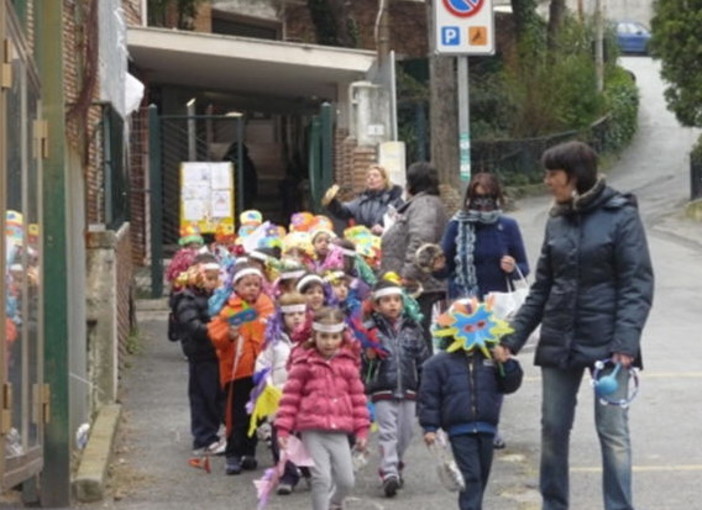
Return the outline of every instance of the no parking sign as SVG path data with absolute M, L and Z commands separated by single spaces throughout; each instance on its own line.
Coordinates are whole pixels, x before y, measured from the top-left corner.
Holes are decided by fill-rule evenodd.
M 434 0 L 434 22 L 436 38 L 435 48 L 437 53 L 455 55 L 490 55 L 495 53 L 494 18 L 492 0 Z

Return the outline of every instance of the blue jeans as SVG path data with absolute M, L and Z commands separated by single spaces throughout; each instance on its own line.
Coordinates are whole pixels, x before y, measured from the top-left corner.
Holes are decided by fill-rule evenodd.
M 549 367 L 542 367 L 542 425 L 540 477 L 540 489 L 543 500 L 542 510 L 567 510 L 569 506 L 569 440 L 574 418 L 578 391 L 584 372 L 583 368 L 563 370 Z M 631 484 L 631 449 L 629 437 L 627 408 L 602 404 L 595 398 L 595 421 L 601 449 L 603 466 L 603 494 L 605 510 L 633 510 Z M 610 397 L 615 399 L 624 398 L 627 392 L 628 372 L 621 369 L 618 376 L 619 390 Z
M 494 435 L 485 433 L 476 433 L 450 436 L 450 442 L 455 461 L 464 477 L 465 485 L 465 490 L 460 492 L 458 501 L 460 510 L 481 510 L 484 491 L 486 487 L 490 473 L 494 449 L 493 445 Z

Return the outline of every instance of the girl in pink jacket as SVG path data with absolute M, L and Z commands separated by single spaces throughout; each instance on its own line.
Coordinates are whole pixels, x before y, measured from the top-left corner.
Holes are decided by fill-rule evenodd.
M 349 336 L 344 336 L 345 325 L 343 312 L 334 308 L 323 307 L 314 314 L 309 348 L 295 357 L 284 388 L 275 423 L 281 449 L 286 449 L 288 436 L 292 433 L 300 432 L 303 443 L 315 464 L 311 469 L 312 477 L 312 510 L 332 510 L 341 509 L 344 498 L 353 489 L 354 477 L 351 451 L 347 435 L 352 434 L 356 437 L 355 449 L 365 450 L 370 423 L 363 384 L 360 379 L 357 356 L 349 344 Z

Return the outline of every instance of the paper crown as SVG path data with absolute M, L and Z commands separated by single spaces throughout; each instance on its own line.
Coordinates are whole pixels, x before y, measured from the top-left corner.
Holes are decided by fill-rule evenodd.
M 233 225 L 224 223 L 220 223 L 216 226 L 214 235 L 216 241 L 220 242 L 225 241 L 231 241 L 236 237 Z
M 288 252 L 295 249 L 300 250 L 307 254 L 313 254 L 313 249 L 309 232 L 291 231 L 282 239 L 282 249 L 284 253 Z
M 240 214 L 240 225 L 249 225 L 258 226 L 263 222 L 263 218 L 261 212 L 257 210 L 252 209 L 244 211 Z
M 180 231 L 180 235 L 179 244 L 183 246 L 194 243 L 200 244 L 204 244 L 204 241 L 197 226 L 192 224 L 188 224 L 181 227 Z
M 289 229 L 290 232 L 299 232 L 301 231 L 306 232 L 310 231 L 314 223 L 315 219 L 314 215 L 309 212 L 297 212 L 299 213 L 294 213 L 291 217 Z
M 433 337 L 449 339 L 451 342 L 446 349 L 447 352 L 452 352 L 462 349 L 468 352 L 479 350 L 487 358 L 491 358 L 490 347 L 497 345 L 503 336 L 512 332 L 512 328 L 503 320 L 496 317 L 492 310 L 492 303 L 490 299 L 482 303 L 475 298 L 468 298 L 455 301 L 446 312 L 440 315 L 432 328 Z

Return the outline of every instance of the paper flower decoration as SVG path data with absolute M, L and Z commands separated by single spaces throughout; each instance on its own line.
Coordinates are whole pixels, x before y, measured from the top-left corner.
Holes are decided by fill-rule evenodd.
M 491 299 L 482 304 L 475 298 L 457 300 L 452 304 L 448 311 L 438 317 L 437 321 L 432 330 L 434 336 L 440 338 L 450 337 L 454 341 L 446 348 L 446 352 L 453 352 L 462 349 L 468 352 L 479 349 L 486 358 L 491 358 L 490 347 L 497 345 L 503 336 L 512 332 L 512 328 L 503 320 L 495 316 L 492 310 Z
M 290 232 L 298 231 L 302 231 L 309 232 L 314 222 L 314 215 L 309 212 L 304 211 L 300 212 L 294 213 L 291 217 L 289 228 Z

